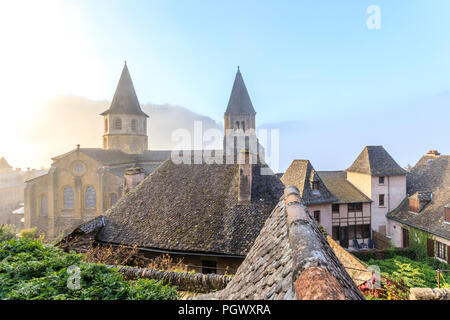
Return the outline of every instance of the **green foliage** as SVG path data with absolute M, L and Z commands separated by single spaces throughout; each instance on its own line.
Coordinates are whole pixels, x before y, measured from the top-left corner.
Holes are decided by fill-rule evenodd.
M 6 225 L 0 225 L 0 242 L 6 241 L 16 237 L 16 228 L 12 225 L 4 224 Z
M 104 265 L 87 263 L 83 261 L 83 255 L 74 253 L 65 253 L 61 249 L 42 244 L 39 240 L 15 239 L 0 243 L 0 299 L 28 299 L 79 300 L 144 299 L 178 299 L 176 288 L 153 280 L 146 280 L 126 281 L 119 272 Z M 68 272 L 69 266 L 77 266 L 79 269 L 80 289 L 70 289 L 68 285 L 72 280 L 73 275 Z
M 437 287 L 437 280 L 436 263 L 432 261 L 433 259 L 428 259 L 424 261 L 415 261 L 403 256 L 397 256 L 393 258 L 384 260 L 378 260 L 372 259 L 367 262 L 370 265 L 378 265 L 383 275 L 397 281 L 399 281 L 408 288 L 415 287 L 426 287 L 433 288 Z M 441 285 L 450 284 L 450 274 L 446 273 L 441 278 Z M 442 264 L 441 267 L 445 267 Z
M 409 247 L 416 252 L 416 259 L 420 261 L 424 261 L 427 257 L 427 239 L 429 238 L 429 234 L 426 233 L 420 230 L 410 227 L 409 228 Z
M 19 234 L 20 239 L 21 238 L 28 239 L 34 239 L 36 237 L 37 231 L 37 227 L 33 227 L 35 228 L 25 229 L 21 230 Z

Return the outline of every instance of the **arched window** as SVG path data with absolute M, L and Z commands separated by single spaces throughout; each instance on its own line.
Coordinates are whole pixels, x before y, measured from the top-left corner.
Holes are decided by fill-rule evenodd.
M 122 128 L 122 122 L 120 118 L 115 118 L 114 123 L 114 128 L 117 130 L 121 130 Z
M 117 201 L 117 195 L 115 193 L 111 193 L 113 194 L 110 194 L 110 206 L 112 207 Z
M 235 129 L 240 129 L 240 125 L 239 121 L 236 121 L 236 125 Z
M 88 208 L 95 208 L 96 206 L 96 191 L 94 187 L 90 186 L 86 188 L 85 195 L 85 207 Z
M 147 129 L 146 130 L 146 125 L 147 121 L 145 118 L 143 121 L 143 129 L 145 133 Z
M 131 127 L 132 131 L 136 131 L 137 129 L 137 121 L 134 119 L 132 119 L 131 123 Z
M 241 122 L 242 130 L 245 131 L 245 122 L 243 121 Z
M 108 119 L 105 118 L 104 127 L 104 131 L 107 132 L 108 130 Z
M 46 195 L 42 195 L 41 198 L 41 214 L 45 214 L 44 215 L 48 213 L 48 208 L 47 197 Z
M 107 147 L 107 139 L 105 138 L 103 138 L 103 148 L 106 149 Z
M 63 193 L 63 200 L 64 208 L 73 208 L 74 206 L 74 193 L 72 188 L 70 187 L 65 187 Z

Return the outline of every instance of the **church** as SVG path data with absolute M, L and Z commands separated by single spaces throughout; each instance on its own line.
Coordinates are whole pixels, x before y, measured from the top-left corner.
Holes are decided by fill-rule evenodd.
M 126 62 L 109 109 L 103 112 L 104 124 L 103 144 L 102 148 L 83 148 L 79 145 L 69 152 L 52 158 L 53 162 L 47 174 L 38 177 L 27 181 L 24 194 L 25 212 L 25 228 L 38 227 L 38 234 L 43 234 L 48 238 L 58 237 L 68 230 L 101 214 L 114 205 L 125 191 L 125 174 L 128 169 L 138 167 L 142 175 L 147 176 L 156 169 L 159 165 L 170 157 L 170 151 L 148 150 L 147 121 L 148 115 L 142 112 Z
M 176 164 L 171 157 L 157 168 L 135 188 L 121 198 L 119 202 L 100 215 L 78 226 L 59 242 L 59 246 L 67 250 L 85 251 L 91 244 L 109 246 L 121 246 L 137 248 L 141 254 L 149 258 L 156 257 L 162 254 L 168 254 L 176 259 L 182 259 L 191 271 L 207 273 L 235 273 L 238 267 L 244 259 L 274 207 L 283 194 L 284 186 L 264 161 L 263 150 L 257 141 L 255 131 L 255 111 L 241 73 L 238 68 L 224 117 L 224 150 L 208 150 L 216 161 L 211 162 L 204 157 L 198 161 L 192 161 L 191 157 L 195 159 L 197 151 L 186 150 L 190 160 Z M 139 172 L 129 172 L 128 180 L 140 181 Z M 105 143 L 109 146 L 113 137 L 107 137 Z M 114 121 L 114 116 L 110 115 L 109 122 Z

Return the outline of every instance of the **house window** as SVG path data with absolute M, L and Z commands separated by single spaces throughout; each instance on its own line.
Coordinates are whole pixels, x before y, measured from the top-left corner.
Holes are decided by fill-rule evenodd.
M 245 131 L 245 122 L 243 121 L 241 122 L 242 130 Z
M 348 206 L 348 212 L 362 212 L 362 203 L 349 203 Z
M 379 179 L 379 184 L 382 185 L 385 183 L 385 177 L 383 176 L 381 176 L 377 179 Z
M 438 241 L 436 241 L 436 257 L 444 260 L 447 261 L 447 248 L 446 244 L 442 243 Z
M 319 181 L 313 181 L 312 184 L 312 190 L 317 190 L 315 191 L 319 190 Z
M 379 205 L 380 207 L 384 207 L 385 205 L 385 196 L 384 194 L 380 194 L 379 197 Z
M 339 213 L 339 206 L 340 208 L 339 204 L 332 204 L 332 213 Z
M 320 210 L 316 210 L 318 211 L 314 211 L 314 218 L 319 224 L 320 222 Z
M 113 192 L 110 196 L 110 206 L 113 206 L 117 201 L 117 195 L 114 193 Z
M 95 208 L 96 206 L 96 191 L 94 187 L 90 186 L 86 188 L 85 195 L 85 204 L 86 208 Z
M 117 130 L 121 130 L 122 128 L 122 122 L 120 118 L 116 118 L 114 121 L 114 128 Z
M 73 208 L 74 206 L 74 193 L 72 187 L 65 187 L 63 193 L 63 202 L 64 208 Z
M 41 214 L 45 214 L 44 215 L 48 213 L 48 206 L 47 197 L 46 195 L 42 195 L 41 198 Z
M 403 248 L 405 248 L 409 247 L 409 230 L 405 228 L 402 228 L 402 244 Z
M 131 122 L 131 127 L 132 131 L 136 131 L 137 127 L 137 123 L 135 119 L 134 118 Z
M 108 121 L 109 120 L 105 119 L 104 126 L 104 131 L 107 132 L 108 130 Z
M 216 261 L 212 261 L 204 260 L 202 262 L 202 273 L 205 274 L 210 274 L 212 273 L 217 274 L 217 265 Z
M 371 235 L 370 228 L 370 224 L 366 224 L 364 225 L 357 225 L 356 228 L 356 238 L 361 239 L 368 238 L 372 237 L 369 235 Z

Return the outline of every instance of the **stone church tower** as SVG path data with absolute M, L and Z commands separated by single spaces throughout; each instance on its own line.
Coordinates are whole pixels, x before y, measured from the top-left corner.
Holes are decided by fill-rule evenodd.
M 148 115 L 142 111 L 137 97 L 135 91 L 131 77 L 125 61 L 123 70 L 112 101 L 110 108 L 101 114 L 104 118 L 103 149 L 117 149 L 130 154 L 138 154 L 142 153 L 148 149 L 147 122 Z
M 251 129 L 255 130 L 255 117 L 256 113 L 254 109 L 246 87 L 241 73 L 238 66 L 238 68 L 235 79 L 226 111 L 224 115 L 224 121 L 225 135 L 231 131 L 241 131 L 245 133 L 247 130 Z

